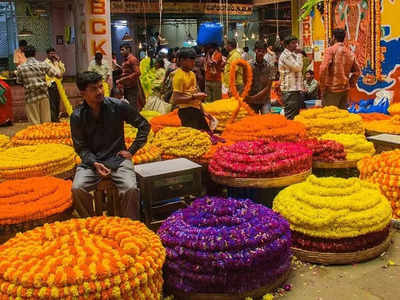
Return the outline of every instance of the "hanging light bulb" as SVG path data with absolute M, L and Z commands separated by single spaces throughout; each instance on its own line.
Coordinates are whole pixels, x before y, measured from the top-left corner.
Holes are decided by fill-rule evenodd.
M 236 31 L 234 36 L 237 37 L 238 37 L 238 32 Z
M 142 43 L 140 42 L 138 46 L 139 49 L 142 49 Z
M 255 39 L 255 34 L 253 33 L 252 32 L 251 39 Z

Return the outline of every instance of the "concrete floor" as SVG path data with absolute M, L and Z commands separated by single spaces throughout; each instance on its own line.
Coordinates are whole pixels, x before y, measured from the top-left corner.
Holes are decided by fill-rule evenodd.
M 386 253 L 375 259 L 370 261 L 353 265 L 341 266 L 324 266 L 308 264 L 295 261 L 292 272 L 287 282 L 292 286 L 291 290 L 287 292 L 282 289 L 278 290 L 276 294 L 276 299 L 299 300 L 400 300 L 400 231 L 394 230 L 393 241 L 391 246 Z M 10 127 L 0 127 L 0 134 L 5 134 L 11 136 L 16 132 L 26 127 L 29 123 L 16 123 Z

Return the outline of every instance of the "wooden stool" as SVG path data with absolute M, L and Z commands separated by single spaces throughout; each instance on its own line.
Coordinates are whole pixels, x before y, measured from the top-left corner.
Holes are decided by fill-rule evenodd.
M 111 179 L 106 178 L 101 180 L 97 186 L 94 192 L 95 216 L 102 216 L 105 209 L 108 216 L 120 216 L 120 200 L 118 191 Z M 106 209 L 103 208 L 106 203 Z

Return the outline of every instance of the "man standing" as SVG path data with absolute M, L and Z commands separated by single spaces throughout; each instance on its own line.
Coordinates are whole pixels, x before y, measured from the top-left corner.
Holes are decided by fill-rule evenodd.
M 89 63 L 88 71 L 95 72 L 101 75 L 103 80 L 104 81 L 108 83 L 110 79 L 111 73 L 111 69 L 107 62 L 103 62 L 103 57 L 102 53 L 98 52 L 95 55 L 95 59 Z
M 242 58 L 240 51 L 237 48 L 237 44 L 236 40 L 229 40 L 226 45 L 226 49 L 229 53 L 227 59 L 224 70 L 224 77 L 223 81 L 225 88 L 229 89 L 230 87 L 230 69 L 233 62 L 234 61 Z M 236 70 L 236 86 L 238 91 L 242 90 L 244 86 L 243 79 L 243 71 L 242 67 L 238 67 Z
M 121 199 L 121 216 L 133 219 L 138 219 L 140 210 L 136 181 L 132 160 L 132 156 L 146 143 L 148 134 L 150 130 L 150 125 L 131 105 L 113 98 L 104 97 L 101 74 L 89 71 L 78 74 L 77 79 L 77 85 L 84 99 L 83 103 L 74 110 L 70 119 L 72 139 L 75 150 L 82 160 L 82 164 L 78 166 L 72 186 L 72 193 L 75 206 L 81 217 L 94 216 L 91 192 L 103 178 L 110 176 L 119 191 Z M 125 146 L 124 133 L 124 121 L 138 129 L 136 138 L 127 151 Z
M 322 96 L 322 102 L 323 106 L 327 106 L 331 105 L 336 106 L 342 109 L 346 109 L 348 101 L 348 93 L 351 87 L 354 87 L 361 73 L 360 69 L 356 61 L 354 54 L 344 45 L 345 33 L 344 29 L 335 29 L 333 32 L 333 41 L 334 45 L 326 49 L 323 61 L 320 68 L 320 88 Z
M 304 99 L 307 100 L 312 100 L 319 99 L 319 86 L 318 81 L 314 79 L 314 72 L 310 70 L 308 72 L 307 70 L 305 74 L 304 87 Z
M 14 63 L 17 67 L 22 64 L 26 62 L 26 57 L 24 53 L 25 47 L 28 45 L 26 40 L 20 40 L 19 43 L 19 48 L 14 51 L 13 61 Z
M 137 103 L 139 96 L 140 90 L 139 81 L 140 71 L 139 67 L 139 63 L 136 57 L 131 53 L 132 51 L 130 44 L 123 44 L 120 48 L 121 54 L 125 59 L 122 65 L 122 74 L 120 79 L 116 81 L 117 85 L 123 88 L 124 92 L 124 96 L 131 105 L 137 110 Z
M 25 111 L 29 121 L 35 124 L 39 124 L 51 121 L 50 106 L 49 101 L 48 88 L 46 81 L 45 76 L 61 78 L 61 76 L 53 66 L 45 62 L 40 62 L 35 59 L 36 49 L 31 44 L 25 47 L 24 53 L 27 59 L 26 63 L 18 66 L 16 73 L 18 83 L 23 85 L 25 89 Z
M 55 83 L 56 77 L 47 77 L 46 79 L 48 87 L 50 103 L 51 117 L 51 122 L 59 122 L 60 104 L 60 97 L 56 82 Z M 47 51 L 47 57 L 44 61 L 49 64 L 56 69 L 62 77 L 65 72 L 65 66 L 62 62 L 60 58 L 56 53 L 55 48 L 49 48 Z
M 253 83 L 249 95 L 246 99 L 246 102 L 248 102 L 253 110 L 257 113 L 264 114 L 269 113 L 271 109 L 270 94 L 272 82 L 272 75 L 274 64 L 269 64 L 265 61 L 264 57 L 266 53 L 266 49 L 265 45 L 263 41 L 257 41 L 255 44 L 255 50 L 256 56 L 255 61 L 252 65 L 253 75 Z
M 298 39 L 293 36 L 287 36 L 284 41 L 285 50 L 282 53 L 279 59 L 279 68 L 281 84 L 282 98 L 283 99 L 285 116 L 287 119 L 291 120 L 298 114 L 303 103 L 303 98 L 302 94 L 303 88 L 303 77 L 302 73 L 303 63 L 303 57 L 300 50 L 298 48 Z
M 206 46 L 205 71 L 205 80 L 206 78 L 205 87 L 205 91 L 207 95 L 206 101 L 211 102 L 217 100 L 222 99 L 222 76 L 223 64 L 222 55 L 218 48 L 216 44 L 210 44 Z

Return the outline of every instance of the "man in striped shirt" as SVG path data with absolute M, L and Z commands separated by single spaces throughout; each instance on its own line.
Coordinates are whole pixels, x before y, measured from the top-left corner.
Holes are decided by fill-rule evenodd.
M 335 29 L 333 32 L 334 39 L 333 41 L 334 45 L 326 49 L 323 62 L 320 68 L 320 88 L 322 95 L 322 102 L 323 106 L 329 106 L 331 105 L 336 106 L 342 109 L 346 109 L 348 102 L 348 93 L 351 87 L 354 87 L 361 73 L 360 69 L 356 61 L 354 54 L 344 45 L 345 33 L 344 29 Z
M 298 39 L 293 36 L 287 36 L 284 41 L 285 49 L 282 53 L 279 59 L 279 68 L 281 83 L 282 98 L 284 103 L 285 118 L 292 120 L 298 113 L 303 104 L 303 76 L 302 72 L 303 68 L 303 57 L 299 48 L 298 50 Z

